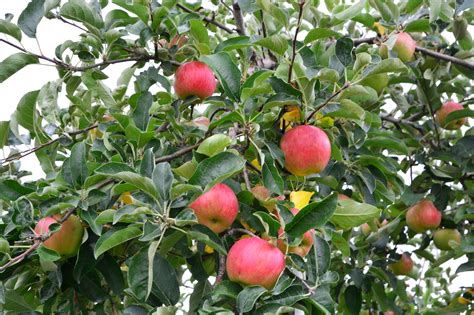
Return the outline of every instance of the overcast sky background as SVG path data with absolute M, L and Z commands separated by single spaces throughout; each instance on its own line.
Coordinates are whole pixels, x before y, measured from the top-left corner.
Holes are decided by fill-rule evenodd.
M 30 91 L 39 90 L 46 82 L 58 79 L 57 71 L 54 67 L 41 65 L 30 65 L 25 68 L 14 75 L 0 85 L 1 106 L 0 115 L 0 120 L 9 120 L 12 113 L 14 112 L 19 101 L 24 94 Z M 55 48 L 60 44 L 67 40 L 78 40 L 80 31 L 73 27 L 65 24 L 57 20 L 49 20 L 44 18 L 41 22 L 38 27 L 37 35 L 43 54 L 49 57 L 54 57 Z M 13 13 L 15 23 L 18 17 L 29 1 L 25 0 L 6 1 L 0 1 L 0 17 L 3 18 L 6 13 Z M 28 179 L 40 178 L 44 175 L 34 154 L 22 159 L 22 169 L 32 172 Z M 113 89 L 116 85 L 116 81 L 122 70 L 131 65 L 131 63 L 127 63 L 110 66 L 103 71 L 110 77 L 104 82 Z M 473 286 L 474 272 L 466 272 L 461 274 L 450 284 L 450 288 L 453 292 L 462 286 Z M 23 38 L 22 43 L 27 50 L 39 53 L 38 45 L 36 41 L 27 37 L 23 33 Z M 14 53 L 18 52 L 17 50 L 0 42 L 0 61 Z M 460 264 L 468 260 L 464 257 L 455 261 L 450 261 L 442 265 L 444 267 L 452 267 L 453 273 Z M 60 101 L 60 107 L 66 107 L 69 105 L 63 97 Z M 400 246 L 400 250 L 413 250 L 414 248 L 410 246 Z M 411 284 L 417 283 L 412 279 Z M 5 34 L 0 34 L 4 38 Z

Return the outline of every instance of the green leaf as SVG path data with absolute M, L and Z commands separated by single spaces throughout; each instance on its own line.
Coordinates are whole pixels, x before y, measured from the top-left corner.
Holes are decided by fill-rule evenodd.
M 84 142 L 77 142 L 72 148 L 71 152 L 71 156 L 69 160 L 73 181 L 80 186 L 82 186 L 88 176 L 87 162 L 86 157 L 86 148 Z
M 204 44 L 208 46 L 210 45 L 209 39 L 208 30 L 204 25 L 204 23 L 200 20 L 195 19 L 189 21 L 190 26 L 190 30 L 189 32 L 190 34 L 194 39 L 197 43 Z
M 15 114 L 16 119 L 17 123 L 29 131 L 34 133 L 35 129 L 36 119 L 36 102 L 39 91 L 31 91 L 24 95 L 21 99 L 17 107 Z
M 355 4 L 353 4 L 349 5 L 349 7 L 342 11 L 335 14 L 334 15 L 335 18 L 341 21 L 345 21 L 349 20 L 358 15 L 362 12 L 365 6 L 365 0 L 362 0 Z
M 298 212 L 294 217 L 285 227 L 285 231 L 288 235 L 293 237 L 297 237 L 303 234 L 307 231 L 314 228 L 318 228 L 324 226 L 331 217 L 336 209 L 337 203 L 337 193 L 334 193 L 329 196 L 323 199 L 319 202 L 310 203 Z
M 172 184 L 174 177 L 171 168 L 170 164 L 168 162 L 164 162 L 156 165 L 156 166 L 153 172 L 152 177 L 154 184 L 158 192 L 158 196 L 159 196 L 161 200 L 166 201 L 170 200 L 170 195 Z
M 394 138 L 396 137 L 382 136 L 373 136 L 375 137 L 371 137 L 365 141 L 365 146 L 374 148 L 387 149 L 399 153 L 406 155 L 408 154 L 408 149 L 404 141 L 400 139 Z
M 179 302 L 180 296 L 180 292 L 178 278 L 177 274 L 171 263 L 157 252 L 154 257 L 153 266 L 153 280 L 152 293 L 156 295 L 165 305 L 174 305 Z
M 365 223 L 374 218 L 378 218 L 380 214 L 381 210 L 369 204 L 359 203 L 351 199 L 347 200 L 340 200 L 339 204 L 334 213 L 331 219 L 331 222 L 344 229 L 347 229 L 359 226 L 364 223 Z
M 94 173 L 103 174 L 115 174 L 121 172 L 134 172 L 134 171 L 131 167 L 124 163 L 120 162 L 110 162 L 102 165 L 94 171 L 96 172 Z
M 232 142 L 231 138 L 229 136 L 222 134 L 215 134 L 210 137 L 205 139 L 199 146 L 197 150 L 198 153 L 206 155 L 210 157 L 211 157 L 219 153 L 224 151 L 226 147 L 228 147 Z
M 202 187 L 210 187 L 239 172 L 243 169 L 245 162 L 241 157 L 229 152 L 222 152 L 212 157 L 206 159 L 199 163 L 193 176 L 190 178 L 189 183 L 193 185 L 199 185 Z
M 264 186 L 271 191 L 279 195 L 283 195 L 284 183 L 283 179 L 279 173 L 277 168 L 276 168 L 274 160 L 271 158 L 270 154 L 265 154 L 265 161 L 262 166 L 262 173 Z
M 240 85 L 241 73 L 239 69 L 227 53 L 223 52 L 219 52 L 219 53 L 207 56 L 202 56 L 201 59 L 204 62 L 212 69 L 218 78 L 224 90 L 228 97 L 237 102 L 240 98 Z
M 133 172 L 128 171 L 124 171 L 114 174 L 108 174 L 110 177 L 121 180 L 134 186 L 139 189 L 148 194 L 152 197 L 156 199 L 158 197 L 158 193 L 153 182 L 150 178 L 144 177 L 140 175 Z
M 257 217 L 260 221 L 264 227 L 266 232 L 267 233 L 271 236 L 277 236 L 278 231 L 280 227 L 280 222 L 274 217 L 276 216 L 271 216 L 268 212 L 258 211 L 252 214 Z
M 243 313 L 251 311 L 255 304 L 258 298 L 264 294 L 267 290 L 264 288 L 260 286 L 251 286 L 244 288 L 238 295 L 236 301 L 238 311 L 242 314 Z
M 4 147 L 8 143 L 8 139 L 10 128 L 10 122 L 8 121 L 0 121 L 0 149 Z
M 430 0 L 429 2 L 430 6 L 429 15 L 429 22 L 432 23 L 436 21 L 439 16 L 441 11 L 442 1 L 440 0 Z
M 97 259 L 99 256 L 112 248 L 130 240 L 138 237 L 142 235 L 142 231 L 138 226 L 134 225 L 130 225 L 122 229 L 114 228 L 108 231 L 104 234 L 100 236 L 95 245 L 94 252 L 94 257 Z
M 344 118 L 360 120 L 363 120 L 365 116 L 365 110 L 356 103 L 348 99 L 342 99 L 339 104 L 337 104 L 334 106 L 330 105 L 325 107 L 321 112 L 326 116 L 337 118 L 339 117 Z
M 327 272 L 329 268 L 331 259 L 331 250 L 329 244 L 325 240 L 318 236 L 313 235 L 314 244 L 311 250 L 308 255 L 308 263 L 306 267 L 308 275 L 308 280 L 316 282 L 319 277 Z
M 148 125 L 150 118 L 150 114 L 149 112 L 153 101 L 153 97 L 149 91 L 143 93 L 139 96 L 135 110 L 133 112 L 132 117 L 135 124 L 140 130 L 145 131 L 147 130 Z
M 144 23 L 148 23 L 149 16 L 148 9 L 145 5 L 135 2 L 137 1 L 121 0 L 114 0 L 111 2 L 127 10 L 128 11 L 133 13 L 141 19 Z
M 431 32 L 430 23 L 428 19 L 419 19 L 410 22 L 406 24 L 404 31 L 407 32 Z
M 22 38 L 22 34 L 20 28 L 16 25 L 8 21 L 4 20 L 0 20 L 0 33 L 2 33 L 11 36 L 16 39 L 20 42 Z
M 60 15 L 73 20 L 83 23 L 87 26 L 87 24 L 91 25 L 100 30 L 104 25 L 102 18 L 92 6 L 92 5 L 88 3 L 83 0 L 70 0 L 61 7 L 60 11 Z
M 226 40 L 218 44 L 216 48 L 215 49 L 215 53 L 222 51 L 231 51 L 237 49 L 245 48 L 250 46 L 252 45 L 248 36 L 238 36 Z
M 349 311 L 350 314 L 357 315 L 360 313 L 362 302 L 362 297 L 360 289 L 358 288 L 354 285 L 349 285 L 346 289 L 344 293 L 344 298 L 346 306 Z
M 278 93 L 274 95 L 267 99 L 266 103 L 264 105 L 263 110 L 266 111 L 274 107 L 282 107 L 288 105 L 299 105 L 300 101 L 294 96 L 283 93 Z
M 351 39 L 347 37 L 342 37 L 336 41 L 335 52 L 336 52 L 336 56 L 341 63 L 345 66 L 347 67 L 352 61 L 352 49 L 354 45 L 352 39 Z
M 304 44 L 308 44 L 316 40 L 324 39 L 332 37 L 338 38 L 341 37 L 341 34 L 337 32 L 330 29 L 324 28 L 316 28 L 309 31 L 304 40 Z
M 31 38 L 35 38 L 36 36 L 37 27 L 44 15 L 44 6 L 45 0 L 32 0 L 22 12 L 18 19 L 18 26 L 27 36 Z
M 282 35 L 272 35 L 274 36 L 267 37 L 254 41 L 253 44 L 261 46 L 269 49 L 281 56 L 283 56 L 288 48 L 288 40 Z
M 462 109 L 464 110 L 460 110 L 454 111 L 450 113 L 446 116 L 445 123 L 446 124 L 454 120 L 460 119 L 466 117 L 474 118 L 474 110 L 466 109 Z
M 140 174 L 146 177 L 147 177 L 151 178 L 152 176 L 155 165 L 153 148 L 148 148 L 145 152 L 142 160 L 140 164 Z
M 26 66 L 32 64 L 36 64 L 40 62 L 37 57 L 24 53 L 17 53 L 8 57 L 1 62 L 0 63 L 0 84 L 6 80 L 20 70 Z
M 364 70 L 364 76 L 362 77 L 367 77 L 373 75 L 382 73 L 386 73 L 395 72 L 395 73 L 406 72 L 408 69 L 400 59 L 396 58 L 388 58 L 390 59 L 385 59 L 381 61 L 373 67 L 369 67 Z
M 42 261 L 56 261 L 60 259 L 61 259 L 61 255 L 56 252 L 53 250 L 49 249 L 42 245 L 36 250 L 36 251 Z
M 192 239 L 203 243 L 214 249 L 222 255 L 226 255 L 227 253 L 225 249 L 222 245 L 218 240 L 219 239 L 212 239 L 208 234 L 210 233 L 206 233 L 195 230 L 191 230 L 187 232 L 187 235 Z
M 256 3 L 264 12 L 270 15 L 278 22 L 282 25 L 288 28 L 288 23 L 289 19 L 281 8 L 272 3 L 271 1 L 267 0 L 257 0 Z

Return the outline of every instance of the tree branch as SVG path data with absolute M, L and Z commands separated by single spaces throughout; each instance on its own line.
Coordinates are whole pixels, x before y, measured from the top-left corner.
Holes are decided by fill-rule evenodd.
M 335 98 L 342 92 L 350 86 L 350 82 L 348 80 L 342 87 L 335 92 L 323 103 L 314 109 L 314 111 L 310 114 L 306 120 L 307 123 L 311 118 L 312 118 L 314 114 L 326 106 Z
M 381 114 L 379 116 L 382 120 L 390 122 L 397 125 L 402 124 L 410 125 L 411 126 L 416 129 L 422 134 L 424 134 L 424 130 L 423 127 L 412 121 L 404 119 L 398 119 L 392 116 Z
M 244 36 L 246 35 L 246 31 L 243 17 L 241 9 L 238 3 L 239 2 L 234 2 L 232 6 L 233 10 L 232 11 L 236 25 L 237 29 L 236 30 L 239 35 Z
M 203 20 L 209 23 L 214 25 L 230 34 L 232 34 L 234 31 L 223 24 L 220 23 L 215 20 L 215 18 L 209 18 L 205 16 L 198 12 L 192 10 L 178 3 L 179 4 L 176 4 L 177 7 L 186 12 L 191 13 L 197 14 L 201 16 Z
M 65 19 L 60 15 L 59 14 L 55 16 L 57 19 L 65 23 L 66 24 L 70 25 L 79 29 L 85 32 L 88 32 L 88 30 L 80 26 Z
M 296 56 L 296 46 L 297 38 L 301 24 L 301 20 L 303 15 L 303 8 L 305 4 L 305 0 L 301 0 L 299 3 L 299 12 L 297 26 L 292 44 L 292 56 L 288 72 L 288 83 L 291 84 L 292 75 L 292 71 Z
M 27 156 L 38 151 L 59 141 L 61 137 L 57 137 L 59 138 L 49 140 L 49 141 L 33 148 L 20 152 L 14 154 L 0 161 L 0 165 L 2 165 L 9 162 L 22 159 L 22 158 Z M 84 129 L 79 130 L 66 133 L 70 136 L 75 136 L 81 134 L 82 134 L 98 127 L 98 124 L 94 124 Z
M 416 46 L 415 50 L 421 53 L 435 58 L 441 60 L 447 61 L 452 63 L 466 68 L 474 71 L 474 63 L 469 62 L 465 60 L 457 58 L 453 56 L 437 52 L 420 46 Z M 359 45 L 363 43 L 373 44 L 379 38 L 375 37 L 368 37 L 370 38 L 365 38 L 353 39 L 354 44 L 355 46 Z
M 176 158 L 184 155 L 190 152 L 194 149 L 198 147 L 201 143 L 203 141 L 199 141 L 199 142 L 195 144 L 181 149 L 171 154 L 164 156 L 159 157 L 155 159 L 155 163 L 167 162 L 172 160 Z

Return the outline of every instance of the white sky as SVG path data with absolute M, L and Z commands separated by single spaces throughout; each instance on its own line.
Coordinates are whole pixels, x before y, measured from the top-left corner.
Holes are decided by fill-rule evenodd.
M 58 79 L 57 71 L 53 66 L 31 65 L 25 68 L 14 75 L 0 85 L 1 107 L 0 116 L 0 120 L 9 120 L 12 113 L 14 112 L 19 101 L 24 94 L 30 91 L 39 90 L 46 82 Z M 54 53 L 56 46 L 69 39 L 75 40 L 81 32 L 73 27 L 56 20 L 49 20 L 44 18 L 39 25 L 37 35 L 43 54 L 50 57 L 55 57 Z M 0 4 L 0 17 L 3 18 L 6 13 L 13 13 L 15 23 L 21 12 L 30 1 L 24 0 L 7 1 L 3 0 Z M 28 179 L 38 178 L 45 175 L 42 171 L 34 154 L 22 159 L 22 168 L 33 173 Z M 119 74 L 130 64 L 120 64 L 107 67 L 104 71 L 110 78 L 104 82 L 110 87 L 114 89 Z M 473 286 L 474 272 L 466 272 L 461 274 L 450 284 L 450 288 L 453 292 L 461 286 Z M 38 45 L 35 40 L 29 38 L 23 34 L 23 38 L 22 42 L 27 50 L 39 53 Z M 14 53 L 18 52 L 17 50 L 0 42 L 0 61 Z M 464 257 L 455 261 L 451 261 L 442 265 L 444 267 L 451 267 L 453 273 L 460 264 L 468 260 Z M 61 108 L 69 105 L 62 99 Z M 413 250 L 412 246 L 405 246 L 407 250 Z M 417 282 L 410 280 L 412 285 Z M 401 246 L 400 250 L 406 250 Z M 0 34 L 1 37 L 6 35 Z

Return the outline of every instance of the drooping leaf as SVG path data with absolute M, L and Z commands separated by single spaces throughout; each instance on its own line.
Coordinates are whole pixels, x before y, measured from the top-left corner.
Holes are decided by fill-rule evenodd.
M 6 80 L 20 70 L 26 66 L 31 64 L 35 64 L 39 63 L 38 58 L 32 55 L 24 53 L 16 53 L 3 60 L 0 64 L 0 84 Z
M 138 237 L 142 234 L 141 230 L 138 226 L 134 225 L 130 225 L 124 229 L 114 228 L 110 230 L 101 236 L 97 241 L 94 250 L 94 257 L 97 259 L 101 255 L 112 248 L 125 242 Z
M 35 38 L 36 36 L 37 27 L 44 15 L 44 6 L 45 0 L 32 0 L 22 12 L 19 17 L 18 22 L 19 27 L 27 36 L 31 38 Z

